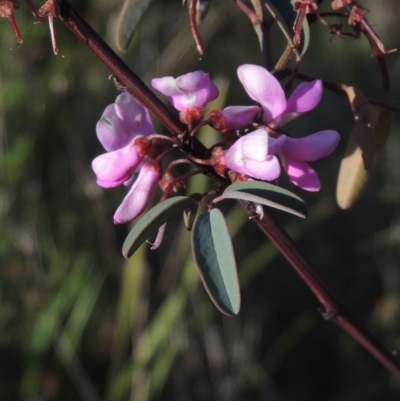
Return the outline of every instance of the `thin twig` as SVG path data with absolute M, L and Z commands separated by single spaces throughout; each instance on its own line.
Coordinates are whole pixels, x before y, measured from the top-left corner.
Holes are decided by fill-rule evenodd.
M 330 291 L 316 274 L 299 250 L 297 246 L 287 233 L 273 217 L 269 211 L 265 209 L 264 220 L 253 219 L 266 236 L 272 241 L 311 290 L 325 309 L 323 313 L 324 318 L 332 321 L 336 323 L 348 333 L 389 370 L 395 375 L 400 378 L 400 361 L 395 354 L 390 352 L 366 329 Z
M 164 104 L 154 95 L 137 75 L 132 72 L 129 68 L 107 44 L 79 14 L 67 0 L 60 0 L 60 18 L 64 23 L 85 45 L 89 47 L 104 64 L 108 67 L 130 94 L 134 97 L 153 113 L 168 130 L 177 135 L 185 131 L 183 124 L 172 114 L 168 110 Z
M 347 96 L 346 88 L 349 86 L 342 84 L 337 84 L 326 81 L 325 80 L 321 80 L 323 84 L 324 88 L 328 89 L 343 96 Z M 378 106 L 397 113 L 400 113 L 400 106 L 397 106 L 389 102 L 382 101 L 380 100 L 367 97 L 370 104 Z M 291 76 L 293 72 L 291 69 L 287 68 L 286 69 L 279 71 L 276 75 L 278 79 L 282 79 L 282 78 L 287 76 Z M 317 78 L 301 73 L 297 72 L 295 77 L 304 81 L 310 82 Z

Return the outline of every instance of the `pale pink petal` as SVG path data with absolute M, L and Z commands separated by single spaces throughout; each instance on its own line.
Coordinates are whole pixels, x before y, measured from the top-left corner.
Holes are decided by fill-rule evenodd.
M 195 91 L 199 89 L 208 87 L 210 81 L 209 74 L 203 71 L 199 70 L 197 71 L 191 72 L 180 76 L 176 78 L 177 84 L 180 89 L 185 92 L 190 92 Z
M 243 137 L 242 147 L 243 155 L 244 157 L 259 161 L 266 160 L 267 155 L 276 155 L 285 141 L 286 136 L 282 134 L 279 138 L 274 138 L 269 135 L 265 129 L 259 129 Z
M 259 111 L 259 106 L 229 106 L 222 110 L 221 113 L 225 121 L 225 125 L 226 129 L 230 130 L 234 130 L 242 128 L 249 124 L 256 116 Z
M 177 110 L 182 111 L 189 107 L 205 107 L 206 104 L 218 97 L 219 93 L 218 89 L 207 73 L 200 71 L 195 71 L 181 76 L 177 78 L 169 77 L 160 78 L 152 80 L 152 86 L 168 97 L 171 102 Z
M 281 152 L 287 157 L 302 161 L 314 161 L 329 155 L 336 147 L 340 139 L 338 132 L 331 130 L 324 130 L 302 138 L 293 138 L 287 137 L 281 148 Z
M 147 135 L 155 132 L 146 108 L 138 102 L 129 94 L 124 92 L 118 96 L 115 103 L 108 106 L 105 110 L 96 127 L 97 136 L 106 151 L 113 151 L 119 149 L 125 146 L 134 139 L 137 135 Z
M 267 131 L 263 129 L 259 129 L 248 134 L 240 138 L 233 146 L 235 146 L 239 141 L 241 146 L 242 158 L 251 159 L 257 161 L 262 161 L 266 160 L 269 153 L 269 143 L 272 138 L 270 138 Z
M 130 178 L 141 161 L 142 159 L 139 155 L 133 143 L 130 144 L 121 149 L 103 154 L 95 158 L 92 163 L 92 168 L 96 175 L 98 184 L 103 187 L 109 188 L 119 186 Z
M 262 105 L 264 112 L 264 121 L 268 123 L 273 121 L 273 119 L 283 113 L 286 107 L 286 101 L 285 94 L 278 80 L 264 68 L 256 65 L 247 64 L 239 67 L 237 71 L 239 79 L 250 97 L 251 98 Z
M 137 179 L 117 210 L 114 216 L 114 224 L 123 224 L 137 217 L 144 211 L 151 199 L 151 197 L 158 183 L 160 176 L 159 170 L 149 163 L 143 165 L 140 171 Z
M 287 102 L 287 106 L 282 115 L 277 117 L 277 118 L 274 122 L 278 125 L 282 126 L 300 115 L 313 109 L 318 105 L 322 97 L 323 88 L 322 83 L 319 79 L 311 82 L 298 85 L 289 98 Z
M 171 76 L 166 76 L 168 77 L 156 78 L 152 79 L 151 84 L 154 88 L 166 96 L 170 97 L 178 95 L 182 95 L 182 91 L 179 87 L 175 78 Z
M 275 156 L 267 156 L 266 160 L 261 162 L 256 160 L 246 159 L 240 169 L 235 168 L 234 171 L 245 174 L 251 177 L 262 180 L 271 181 L 276 179 L 279 177 L 281 170 L 280 164 L 278 158 Z
M 319 191 L 320 187 L 320 181 L 316 172 L 306 163 L 301 161 L 295 160 L 288 158 L 284 158 L 284 166 L 290 180 L 293 184 L 303 189 L 304 190 L 312 192 Z
M 284 139 L 275 139 L 270 137 L 265 129 L 260 129 L 238 139 L 225 153 L 225 163 L 226 167 L 234 171 L 259 179 L 271 181 L 277 178 L 280 173 L 280 167 L 278 159 L 270 152 L 269 146 L 270 142 L 274 142 L 283 143 Z M 276 153 L 279 149 L 280 145 L 273 145 L 272 148 Z

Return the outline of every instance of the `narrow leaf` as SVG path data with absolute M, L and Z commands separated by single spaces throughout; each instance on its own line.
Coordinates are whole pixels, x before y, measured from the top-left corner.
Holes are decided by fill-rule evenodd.
M 307 207 L 303 200 L 296 195 L 289 191 L 274 185 L 263 182 L 255 181 L 247 181 L 233 184 L 227 187 L 226 189 L 219 199 L 238 199 L 250 202 L 254 202 L 290 213 L 300 217 L 305 218 L 307 214 Z
M 121 11 L 116 30 L 115 41 L 119 51 L 126 52 L 132 39 L 138 25 L 144 15 L 150 4 L 152 0 L 126 0 Z
M 140 218 L 132 229 L 124 242 L 122 252 L 125 258 L 129 258 L 140 246 L 140 245 L 157 232 L 158 228 L 172 218 L 175 214 L 184 210 L 194 205 L 195 202 L 192 198 L 183 196 L 177 196 L 166 200 L 156 205 Z
M 349 209 L 355 205 L 366 189 L 376 168 L 390 132 L 392 121 L 392 116 L 390 111 L 375 106 L 371 106 L 372 122 L 372 127 L 374 134 L 375 142 L 373 157 L 367 168 L 365 165 L 365 159 L 363 151 L 362 141 L 358 132 L 359 128 L 355 127 L 350 137 L 345 153 L 340 166 L 337 183 L 336 194 L 337 204 L 343 209 Z
M 236 264 L 232 244 L 224 217 L 218 209 L 213 209 L 197 216 L 192 231 L 192 251 L 195 263 L 198 268 L 202 282 L 211 299 L 219 310 L 223 313 L 230 316 L 237 315 L 240 309 L 240 290 L 238 281 Z

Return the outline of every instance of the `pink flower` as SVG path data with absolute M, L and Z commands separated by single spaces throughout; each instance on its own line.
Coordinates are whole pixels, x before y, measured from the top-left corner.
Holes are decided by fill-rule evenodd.
M 335 149 L 338 144 L 340 137 L 336 131 L 330 130 L 318 132 L 303 138 L 294 138 L 286 137 L 284 142 L 280 149 L 279 154 L 282 160 L 285 169 L 291 182 L 302 189 L 309 191 L 318 191 L 320 188 L 320 181 L 317 174 L 305 161 L 314 161 L 329 155 Z
M 277 127 L 281 126 L 302 114 L 315 108 L 321 100 L 322 94 L 322 82 L 318 80 L 308 83 L 303 83 L 298 86 L 287 100 L 284 92 L 278 80 L 264 68 L 256 65 L 243 65 L 238 68 L 238 76 L 248 94 L 252 99 L 261 104 L 264 114 L 264 123 Z M 340 137 L 336 131 L 328 130 L 315 133 L 303 138 L 293 138 L 286 136 L 279 150 L 279 155 L 291 182 L 303 189 L 309 191 L 319 191 L 320 183 L 317 173 L 305 162 L 317 160 L 330 154 L 337 147 Z
M 208 117 L 211 126 L 212 126 L 217 130 L 223 131 L 228 130 L 236 130 L 244 127 L 250 123 L 256 116 L 259 111 L 259 107 L 255 106 L 229 106 L 222 110 L 215 110 L 211 111 Z
M 264 112 L 264 122 L 268 124 L 272 123 L 281 126 L 303 113 L 311 110 L 317 106 L 321 99 L 322 95 L 322 82 L 318 80 L 308 83 L 303 83 L 298 86 L 287 101 L 283 88 L 277 79 L 269 72 L 264 68 L 260 66 L 247 64 L 239 67 L 237 72 L 239 78 L 250 98 L 261 104 Z
M 108 106 L 96 126 L 97 136 L 107 152 L 95 158 L 92 163 L 92 167 L 97 177 L 98 184 L 106 188 L 118 186 L 122 184 L 129 185 L 132 181 L 136 170 L 144 160 L 144 156 L 135 145 L 135 140 L 140 137 L 155 133 L 147 110 L 128 93 L 122 93 L 117 98 L 115 103 Z M 160 178 L 160 168 L 158 162 L 148 162 L 143 165 L 136 180 L 114 215 L 114 223 L 122 224 L 135 218 L 144 211 Z
M 108 106 L 105 110 L 100 120 L 97 124 L 96 129 L 98 138 L 107 152 L 95 158 L 92 163 L 92 167 L 97 177 L 97 181 L 99 185 L 106 188 L 119 186 L 130 179 L 143 159 L 136 147 L 134 142 L 136 138 L 154 133 L 154 129 L 147 110 L 128 93 L 122 93 L 117 98 L 115 103 Z
M 158 163 L 150 162 L 144 164 L 141 168 L 138 176 L 127 195 L 125 197 L 115 213 L 114 218 L 114 224 L 122 224 L 134 219 L 143 212 L 150 201 L 153 193 L 159 181 L 161 173 Z
M 211 101 L 217 98 L 219 94 L 218 89 L 207 73 L 200 70 L 194 72 L 188 73 L 177 78 L 176 79 L 170 76 L 161 78 L 156 78 L 151 81 L 153 87 L 168 97 L 175 108 L 180 111 L 184 110 L 191 107 L 198 107 L 203 108 Z
M 278 178 L 281 170 L 279 161 L 276 155 L 286 139 L 285 134 L 276 139 L 271 137 L 266 129 L 258 129 L 238 139 L 224 154 L 226 167 L 230 169 L 257 179 L 271 181 Z

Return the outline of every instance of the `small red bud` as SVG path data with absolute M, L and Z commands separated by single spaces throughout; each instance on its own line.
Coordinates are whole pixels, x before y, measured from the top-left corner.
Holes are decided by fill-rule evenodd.
M 183 123 L 189 125 L 187 126 L 192 126 L 198 123 L 203 119 L 204 115 L 204 111 L 201 107 L 193 106 L 194 107 L 189 107 L 180 112 L 180 119 Z

